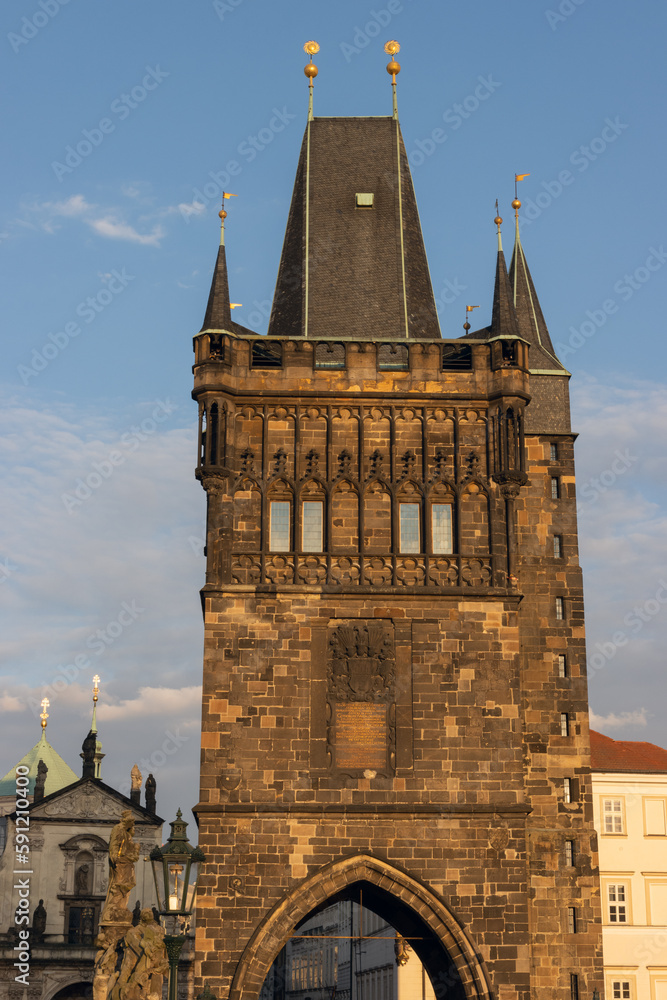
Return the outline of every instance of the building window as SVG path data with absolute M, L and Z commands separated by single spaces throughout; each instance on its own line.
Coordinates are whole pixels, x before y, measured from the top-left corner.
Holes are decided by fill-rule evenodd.
M 610 923 L 627 923 L 627 900 L 626 885 L 623 883 L 609 883 L 607 887 L 608 915 Z
M 420 503 L 399 503 L 399 531 L 400 535 L 399 546 L 399 552 L 407 554 L 418 554 L 421 550 L 420 527 Z
M 570 992 L 571 1000 L 579 1000 L 580 997 L 579 990 L 578 974 L 570 974 Z
M 563 779 L 563 801 L 568 804 L 572 802 L 572 783 L 571 778 L 567 777 Z
M 566 867 L 574 867 L 575 851 L 575 842 L 572 840 L 566 840 L 564 843 L 564 863 Z
M 570 717 L 568 713 L 560 713 L 560 736 L 570 736 Z
M 290 551 L 290 501 L 272 501 L 270 504 L 270 533 L 269 547 L 272 552 Z
M 612 1000 L 631 1000 L 631 987 L 629 981 L 617 980 L 613 980 L 611 986 Z
M 432 538 L 433 554 L 449 554 L 453 552 L 452 533 L 452 508 L 451 504 L 433 503 L 431 508 Z
M 624 834 L 623 809 L 623 803 L 622 799 L 603 799 L 602 807 L 603 821 L 603 829 L 605 834 Z
M 577 915 L 575 907 L 568 907 L 568 933 L 572 934 L 577 933 Z
M 551 499 L 554 500 L 559 499 L 560 495 L 560 483 L 558 477 L 551 477 Z
M 556 620 L 563 621 L 565 616 L 564 613 L 564 599 L 561 597 L 557 597 L 555 601 L 555 612 Z
M 562 536 L 558 535 L 554 535 L 553 540 L 554 558 L 558 559 L 562 558 Z
M 558 674 L 559 677 L 564 678 L 568 676 L 568 671 L 567 658 L 565 654 L 558 654 L 557 658 Z
M 558 444 L 553 441 L 550 445 L 550 459 L 553 463 L 558 460 Z
M 304 501 L 302 507 L 302 550 L 306 552 L 319 553 L 323 551 L 323 501 Z

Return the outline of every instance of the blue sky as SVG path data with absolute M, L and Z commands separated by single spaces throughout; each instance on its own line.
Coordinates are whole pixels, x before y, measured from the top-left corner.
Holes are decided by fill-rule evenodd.
M 190 399 L 193 336 L 201 325 L 218 239 L 219 197 L 223 186 L 239 195 L 228 204 L 227 239 L 231 293 L 239 322 L 265 332 L 307 106 L 303 42 L 317 39 L 316 115 L 390 114 L 391 94 L 382 44 L 391 36 L 400 40 L 399 113 L 413 175 L 444 337 L 460 335 L 465 303 L 479 303 L 479 325 L 489 321 L 495 258 L 494 201 L 499 198 L 509 246 L 514 172 L 531 172 L 521 186 L 524 209 L 523 241 L 553 340 L 571 373 L 581 528 L 594 724 L 613 737 L 662 742 L 663 665 L 667 615 L 661 589 L 667 570 L 664 300 L 667 229 L 664 204 L 665 6 L 653 2 L 476 0 L 458 5 L 427 0 L 328 3 L 266 0 L 84 4 L 82 0 L 6 3 L 2 11 L 3 157 L 0 220 L 3 289 L 2 461 L 4 476 L 0 585 L 7 613 L 1 641 L 4 770 L 40 736 L 35 707 L 45 691 L 52 701 L 48 737 L 74 768 L 86 729 L 93 672 L 103 678 L 99 723 L 105 751 L 104 776 L 114 785 L 127 780 L 134 761 L 157 775 L 159 811 L 167 817 L 196 801 L 202 632 L 198 594 L 203 577 L 204 494 L 193 479 L 196 408 Z M 99 485 L 77 498 L 77 484 L 97 471 Z

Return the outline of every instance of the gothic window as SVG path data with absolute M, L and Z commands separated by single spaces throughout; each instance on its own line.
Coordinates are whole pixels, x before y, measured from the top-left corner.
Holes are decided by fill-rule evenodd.
M 572 840 L 566 840 L 564 843 L 564 863 L 566 867 L 573 867 L 575 859 L 575 842 Z
M 554 462 L 558 460 L 558 443 L 552 442 L 549 447 L 550 451 L 550 461 Z
M 572 783 L 571 778 L 567 777 L 563 779 L 563 801 L 568 804 L 572 802 Z
M 568 907 L 568 933 L 572 934 L 577 933 L 577 913 L 575 907 Z
M 568 671 L 567 658 L 565 654 L 558 654 L 557 659 L 558 677 L 564 678 L 568 676 Z
M 602 802 L 603 830 L 604 834 L 625 834 L 623 800 L 620 798 L 604 798 Z
M 558 477 L 551 477 L 550 486 L 551 484 L 551 499 L 554 500 L 559 499 L 560 495 L 560 482 Z
M 399 503 L 399 552 L 406 554 L 419 554 L 421 550 L 420 515 L 420 503 Z
M 555 602 L 555 614 L 556 620 L 560 621 L 564 620 L 565 614 L 564 599 L 561 597 L 556 597 Z
M 578 974 L 571 973 L 570 978 L 570 994 L 571 1000 L 580 1000 L 579 983 Z
M 270 514 L 269 547 L 270 551 L 276 552 L 291 551 L 291 524 L 290 511 L 291 505 L 289 501 L 270 501 Z
M 319 553 L 323 551 L 323 517 L 324 505 L 322 501 L 313 501 L 309 500 L 302 503 L 302 552 Z
M 570 717 L 568 713 L 560 713 L 560 736 L 570 736 L 571 722 Z
M 449 554 L 453 552 L 452 515 L 452 505 L 441 503 L 431 503 L 432 550 L 434 554 Z
M 558 559 L 562 558 L 562 536 L 558 535 L 554 535 L 553 540 L 554 558 Z

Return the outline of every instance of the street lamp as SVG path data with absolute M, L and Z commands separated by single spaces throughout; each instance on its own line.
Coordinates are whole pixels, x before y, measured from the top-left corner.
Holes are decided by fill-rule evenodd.
M 166 931 L 164 941 L 169 963 L 169 1000 L 177 1000 L 177 975 L 180 953 L 186 938 L 195 904 L 199 866 L 206 858 L 198 846 L 193 848 L 186 836 L 187 823 L 183 820 L 180 808 L 175 821 L 170 822 L 171 833 L 165 845 L 153 848 L 150 855 L 158 903 L 157 908 Z

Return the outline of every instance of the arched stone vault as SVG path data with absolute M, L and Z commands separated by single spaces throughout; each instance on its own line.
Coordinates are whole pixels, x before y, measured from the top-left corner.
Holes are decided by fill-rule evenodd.
M 481 957 L 464 929 L 443 903 L 422 884 L 404 872 L 377 858 L 367 855 L 356 855 L 328 865 L 296 887 L 288 896 L 276 905 L 258 926 L 247 945 L 235 972 L 229 995 L 230 1000 L 255 1000 L 274 960 L 300 922 L 312 912 L 356 883 L 367 883 L 390 895 L 420 918 L 440 944 L 453 964 L 460 978 L 467 1000 L 492 1000 L 490 981 Z

